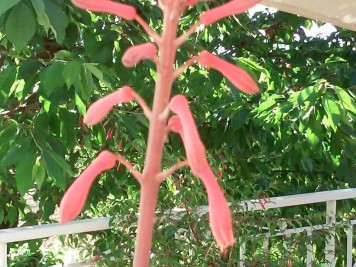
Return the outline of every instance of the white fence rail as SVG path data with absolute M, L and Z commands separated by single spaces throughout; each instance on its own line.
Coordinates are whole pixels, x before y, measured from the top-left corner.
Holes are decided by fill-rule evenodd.
M 337 190 L 278 197 L 270 198 L 267 203 L 261 203 L 261 200 L 253 200 L 243 201 L 239 203 L 242 211 L 255 211 L 259 210 L 280 208 L 326 202 L 326 224 L 289 229 L 284 229 L 279 232 L 263 234 L 263 247 L 266 253 L 268 253 L 269 245 L 269 238 L 275 236 L 289 236 L 300 233 L 306 233 L 311 237 L 313 232 L 322 229 L 328 229 L 329 233 L 326 237 L 325 242 L 325 262 L 328 262 L 327 266 L 335 267 L 335 226 L 342 222 L 336 222 L 336 201 L 356 198 L 356 189 L 344 189 L 342 190 Z M 0 230 L 0 267 L 7 267 L 7 248 L 9 243 L 38 239 L 48 238 L 48 237 L 81 233 L 85 233 L 109 229 L 109 217 L 102 218 L 81 220 L 65 224 L 60 224 L 56 223 L 52 224 L 22 227 Z M 353 247 L 353 227 L 356 223 L 355 219 L 348 222 L 347 235 L 347 267 L 353 267 L 352 251 Z M 246 242 L 242 242 L 240 249 L 240 267 L 245 267 L 246 249 Z M 311 241 L 307 245 L 307 253 L 306 258 L 307 266 L 312 266 L 313 258 Z M 203 206 L 197 210 L 199 214 L 204 214 L 208 212 L 208 206 Z M 175 209 L 169 213 L 178 215 L 181 209 Z

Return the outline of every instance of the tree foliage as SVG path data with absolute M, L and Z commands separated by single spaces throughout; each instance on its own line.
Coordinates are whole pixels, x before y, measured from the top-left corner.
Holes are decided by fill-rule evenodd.
M 196 66 L 189 68 L 174 85 L 173 93 L 185 92 L 189 99 L 215 171 L 221 173 L 221 181 L 230 200 L 234 202 L 253 197 L 284 195 L 350 187 L 355 187 L 355 167 L 356 63 L 355 34 L 341 28 L 326 38 L 306 37 L 303 28 L 311 28 L 312 21 L 281 12 L 271 13 L 267 12 L 254 14 L 251 19 L 247 14 L 226 19 L 199 31 L 179 50 L 177 61 L 181 64 L 203 47 L 246 69 L 259 81 L 261 94 L 247 96 L 240 93 L 216 71 L 203 69 Z M 0 228 L 17 227 L 19 220 L 31 226 L 39 221 L 49 222 L 66 188 L 96 154 L 106 148 L 114 151 L 123 150 L 132 162 L 142 167 L 148 124 L 135 104 L 128 105 L 110 115 L 102 126 L 86 127 L 81 123 L 87 106 L 96 99 L 123 85 L 130 85 L 150 103 L 156 72 L 150 62 L 139 63 L 135 69 L 126 69 L 121 62 L 122 53 L 130 46 L 149 40 L 143 30 L 135 23 L 122 21 L 114 16 L 91 13 L 77 9 L 66 0 L 9 0 L 0 2 Z M 102 176 L 91 192 L 91 202 L 83 216 L 113 215 L 113 211 L 121 216 L 129 214 L 133 217 L 138 203 L 138 186 L 123 167 Z M 174 207 L 193 207 L 206 202 L 201 188 L 187 170 L 168 178 L 160 195 L 159 209 L 163 210 Z M 195 256 L 187 255 L 183 250 L 179 253 L 161 245 L 176 235 L 177 227 L 162 219 L 163 230 L 156 233 L 154 248 L 160 265 L 170 265 L 166 261 L 187 263 L 197 257 L 197 262 L 218 261 L 220 255 L 209 251 L 209 243 L 202 244 L 197 236 L 187 238 L 198 247 Z M 161 13 L 154 3 L 147 1 L 130 1 L 157 31 L 161 30 Z M 134 219 L 119 226 L 122 261 L 128 260 L 135 223 Z M 171 136 L 167 145 L 164 156 L 167 167 L 185 154 L 177 136 Z M 186 30 L 211 3 L 200 3 L 189 9 L 180 24 L 181 30 Z M 39 201 L 39 212 L 26 211 L 25 194 L 32 189 L 34 200 Z M 100 247 L 115 247 L 116 239 L 112 237 L 99 241 Z M 206 231 L 206 220 L 200 220 L 194 228 Z M 180 224 L 183 229 L 192 229 L 189 217 Z M 187 179 L 192 180 L 194 185 L 186 188 Z M 213 254 L 212 258 L 203 257 L 207 251 Z

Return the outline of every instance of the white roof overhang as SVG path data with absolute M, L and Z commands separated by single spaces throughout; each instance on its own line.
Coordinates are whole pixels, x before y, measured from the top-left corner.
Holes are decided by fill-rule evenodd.
M 277 8 L 279 10 L 294 14 L 305 17 L 330 23 L 334 25 L 356 31 L 356 0 L 262 0 L 261 4 L 271 7 Z

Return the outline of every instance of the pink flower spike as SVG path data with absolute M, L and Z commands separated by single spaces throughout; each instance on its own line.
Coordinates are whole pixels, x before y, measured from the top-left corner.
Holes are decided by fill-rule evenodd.
M 251 94 L 259 92 L 258 86 L 251 76 L 244 70 L 216 56 L 207 51 L 202 51 L 197 57 L 197 61 L 202 65 L 211 68 L 215 69 L 220 72 L 236 87 L 243 92 Z
M 136 45 L 131 47 L 126 50 L 122 58 L 122 62 L 125 67 L 132 67 L 142 60 L 144 59 L 148 59 L 153 60 L 157 55 L 157 48 L 155 44 L 153 43 L 143 43 L 145 44 Z
M 129 102 L 134 99 L 133 94 L 133 89 L 128 86 L 124 86 L 116 91 L 107 95 L 93 103 L 89 108 L 83 120 L 85 124 L 90 125 L 94 125 L 101 121 L 109 112 L 116 104 Z
M 98 175 L 104 171 L 108 170 L 113 168 L 116 162 L 116 156 L 110 152 L 106 151 L 102 151 L 98 156 L 83 172 L 73 183 L 67 191 L 61 201 L 60 206 L 60 222 L 65 223 L 75 219 L 79 214 L 83 208 L 89 192 L 91 186 Z
M 72 3 L 78 7 L 82 9 L 85 9 L 97 12 L 103 12 L 107 13 L 114 14 L 124 19 L 129 20 L 134 20 L 137 14 L 136 9 L 132 6 L 126 4 L 118 3 L 113 1 L 107 0 L 72 0 Z
M 207 11 L 201 15 L 199 21 L 206 26 L 207 26 L 214 23 L 223 18 L 229 16 L 242 13 L 260 2 L 260 0 L 234 0 L 220 6 Z

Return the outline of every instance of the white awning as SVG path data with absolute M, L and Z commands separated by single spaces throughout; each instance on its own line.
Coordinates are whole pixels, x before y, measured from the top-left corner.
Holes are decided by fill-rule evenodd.
M 356 31 L 356 0 L 262 0 L 261 3 L 266 6 L 273 7 L 286 12 L 309 18 L 331 23 L 333 25 L 345 28 Z

